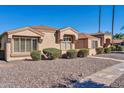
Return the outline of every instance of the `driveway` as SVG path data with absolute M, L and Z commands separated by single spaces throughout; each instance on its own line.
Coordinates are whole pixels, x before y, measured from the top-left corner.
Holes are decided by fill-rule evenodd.
M 105 54 L 95 55 L 98 57 L 104 57 L 111 58 L 124 60 L 124 54 L 116 53 L 112 53 L 110 54 Z
M 78 58 L 74 59 L 62 59 L 50 60 L 32 61 L 16 61 L 8 63 L 4 62 L 0 62 L 0 87 L 22 87 L 20 88 L 29 87 L 52 87 L 58 84 L 63 84 L 67 83 L 66 79 L 69 78 L 79 80 L 96 72 L 113 65 L 120 63 L 120 62 L 109 60 L 105 60 L 90 58 Z

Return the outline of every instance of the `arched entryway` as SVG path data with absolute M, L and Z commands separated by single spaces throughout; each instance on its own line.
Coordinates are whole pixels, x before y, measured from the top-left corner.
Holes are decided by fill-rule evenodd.
M 110 38 L 107 38 L 106 41 L 106 45 L 110 45 L 111 43 L 111 42 Z

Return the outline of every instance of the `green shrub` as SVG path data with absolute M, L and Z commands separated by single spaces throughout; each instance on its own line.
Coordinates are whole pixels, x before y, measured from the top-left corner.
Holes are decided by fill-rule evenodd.
M 124 51 L 124 46 L 118 46 L 117 49 L 119 51 Z
M 32 60 L 37 61 L 37 60 L 41 60 L 41 52 L 39 51 L 32 51 L 31 54 Z
M 75 49 L 71 49 L 66 52 L 66 57 L 69 58 L 73 58 L 77 57 L 77 51 Z
M 89 54 L 89 49 L 87 49 L 83 48 L 85 49 L 80 49 L 77 54 L 78 57 L 87 57 Z
M 111 53 L 111 48 L 109 47 L 110 48 L 106 47 L 104 49 L 104 53 Z
M 103 54 L 104 52 L 104 48 L 96 48 L 96 54 Z
M 61 51 L 59 49 L 53 48 L 46 48 L 42 50 L 44 51 L 43 52 L 46 56 L 47 54 L 48 59 L 52 60 L 60 57 L 60 55 Z
M 113 45 L 109 47 L 111 48 L 111 51 L 116 51 L 116 47 L 117 46 Z

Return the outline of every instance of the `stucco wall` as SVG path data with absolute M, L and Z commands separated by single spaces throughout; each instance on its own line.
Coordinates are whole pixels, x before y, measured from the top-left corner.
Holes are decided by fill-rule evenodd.
M 56 39 L 54 33 L 45 33 L 44 31 L 44 35 L 43 40 L 39 45 L 39 48 L 42 52 L 42 49 L 47 48 L 55 48 L 60 49 L 60 44 L 56 44 Z
M 100 45 L 100 39 L 98 38 L 94 39 L 88 39 L 88 48 L 92 48 L 92 41 L 94 40 L 98 42 L 98 47 L 102 47 Z
M 68 35 L 74 35 L 76 40 L 78 40 L 78 33 L 74 31 L 71 29 L 65 29 L 61 31 L 60 35 L 60 39 L 63 39 L 63 37 L 65 34 Z
M 95 49 L 91 48 L 89 50 L 89 55 L 96 55 L 96 49 L 94 48 Z

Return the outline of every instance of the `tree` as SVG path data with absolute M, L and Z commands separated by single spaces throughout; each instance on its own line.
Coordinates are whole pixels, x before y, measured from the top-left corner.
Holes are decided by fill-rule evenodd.
M 124 39 L 124 34 L 120 33 L 115 33 L 117 34 L 113 35 L 113 39 Z

